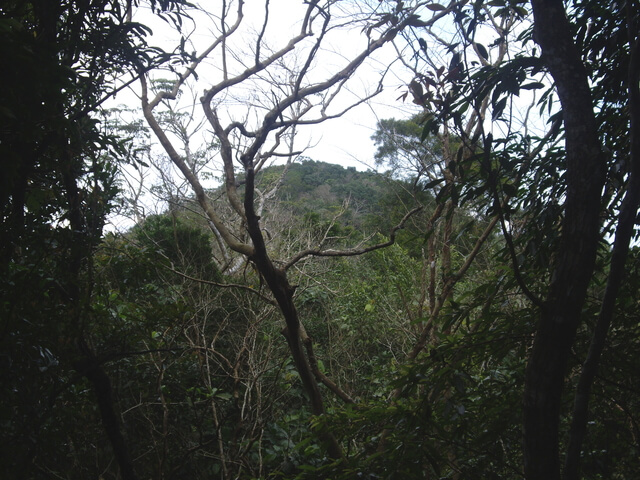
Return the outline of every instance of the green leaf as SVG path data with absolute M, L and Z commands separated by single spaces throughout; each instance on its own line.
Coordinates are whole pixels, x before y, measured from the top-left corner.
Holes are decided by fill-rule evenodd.
M 442 5 L 433 3 L 435 4 L 432 4 L 426 5 L 426 9 L 427 8 L 430 10 L 437 12 L 446 10 L 446 7 Z
M 517 196 L 518 190 L 516 186 L 512 184 L 508 183 L 504 183 L 506 184 L 503 184 L 503 190 L 508 196 L 513 197 Z
M 539 82 L 534 82 L 526 84 L 520 86 L 520 89 L 529 90 L 544 88 L 545 86 L 543 83 Z
M 507 101 L 509 97 L 505 97 L 501 99 L 493 106 L 492 120 L 495 121 L 501 116 L 506 106 Z
M 482 44 L 478 43 L 476 43 L 475 46 L 479 54 L 483 59 L 487 60 L 489 59 L 489 55 L 487 50 Z
M 423 189 L 426 190 L 430 189 L 439 184 L 445 181 L 445 179 L 443 178 L 439 178 L 441 179 L 438 179 L 431 181 L 424 185 Z
M 425 122 L 420 138 L 420 142 L 424 142 L 429 135 L 433 133 L 437 133 L 438 129 L 438 124 L 436 118 L 429 114 L 429 119 Z
M 527 16 L 529 12 L 528 11 L 525 7 L 517 6 L 512 8 L 523 18 Z

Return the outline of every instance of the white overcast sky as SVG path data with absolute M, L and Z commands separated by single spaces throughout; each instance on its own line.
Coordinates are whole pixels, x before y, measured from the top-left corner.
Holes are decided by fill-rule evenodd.
M 361 105 L 349 112 L 342 118 L 330 120 L 322 124 L 300 128 L 298 146 L 309 143 L 311 147 L 303 155 L 315 160 L 356 167 L 362 170 L 372 167 L 375 147 L 370 137 L 374 132 L 378 118 L 406 118 L 417 111 L 416 106 L 409 102 L 405 104 L 398 98 L 411 78 L 399 63 L 386 77 L 384 91 L 366 105 Z M 270 5 L 270 20 L 273 25 L 267 32 L 271 44 L 283 46 L 296 31 L 295 25 L 302 17 L 305 6 L 301 0 L 271 0 Z M 379 78 L 379 73 L 397 56 L 392 46 L 388 45 L 376 53 L 374 58 L 357 73 L 351 88 L 356 96 L 374 88 Z M 160 45 L 169 51 L 177 41 L 170 38 L 174 32 L 168 24 L 140 10 L 134 19 L 150 26 L 154 33 L 149 43 Z M 341 33 L 330 40 L 330 46 L 347 59 L 351 58 L 362 48 L 365 37 L 360 30 L 354 29 Z M 194 33 L 190 37 L 196 48 L 201 49 L 213 38 L 207 19 L 199 16 L 196 24 L 185 22 L 185 32 L 195 26 Z M 259 25 L 263 17 L 263 1 L 249 0 L 245 6 L 245 22 Z M 198 96 L 208 86 L 203 80 L 198 85 Z M 206 75 L 201 68 L 200 78 L 205 81 Z M 327 72 L 331 74 L 331 66 L 326 64 Z M 219 2 L 210 2 L 218 8 Z M 201 108 L 196 108 L 196 112 L 201 112 Z
M 412 73 L 399 62 L 397 53 L 393 45 L 387 45 L 377 51 L 356 73 L 349 86 L 352 93 L 359 98 L 376 88 L 381 73 L 391 65 L 385 78 L 383 92 L 368 103 L 358 106 L 340 118 L 314 125 L 301 127 L 297 133 L 295 150 L 310 146 L 302 155 L 314 160 L 355 167 L 361 170 L 375 168 L 374 159 L 376 148 L 371 139 L 379 119 L 391 118 L 404 119 L 421 110 L 409 100 L 405 103 L 398 99 L 407 89 L 407 85 L 412 79 Z M 314 80 L 324 79 L 337 71 L 349 60 L 362 51 L 367 40 L 361 26 L 349 29 L 338 29 L 329 40 L 310 74 Z M 280 49 L 297 34 L 306 4 L 301 0 L 270 0 L 270 22 L 263 43 L 274 49 Z M 244 61 L 246 65 L 253 63 L 252 47 L 264 17 L 264 0 L 246 0 L 244 30 L 235 34 L 229 42 L 230 56 L 237 55 L 236 63 Z M 260 113 L 256 108 L 248 107 L 247 99 L 256 103 L 269 104 L 273 83 L 264 83 L 261 89 L 252 90 L 245 85 L 230 96 L 219 95 L 215 98 L 222 117 L 226 111 L 227 120 L 251 121 L 251 111 Z M 149 12 L 141 9 L 135 13 L 134 20 L 150 27 L 154 31 L 148 42 L 171 52 L 179 43 L 180 37 L 172 27 Z M 217 36 L 216 26 L 206 14 L 198 13 L 193 21 L 185 20 L 183 31 L 193 45 L 192 49 L 198 54 Z M 202 108 L 198 101 L 205 89 L 220 81 L 220 58 L 214 57 L 197 68 L 199 80 L 195 87 L 196 106 L 193 110 L 196 122 L 203 117 Z M 133 93 L 140 85 L 134 84 L 131 92 L 120 93 L 110 106 L 124 103 L 130 108 L 140 107 L 139 99 Z M 451 24 L 447 19 L 436 23 L 436 35 L 442 38 L 451 38 Z M 429 46 L 430 57 L 443 66 L 448 63 L 451 51 L 438 58 L 438 48 Z M 369 1 L 378 6 L 378 0 L 345 0 L 339 4 L 354 9 Z M 486 130 L 498 133 L 503 126 L 500 122 L 492 122 L 488 119 Z M 495 32 L 489 32 L 483 42 L 488 47 L 495 39 Z M 171 78 L 169 73 L 156 72 L 152 78 Z M 206 3 L 215 9 L 220 8 L 221 0 Z M 217 166 L 212 175 L 219 177 L 222 171 Z M 156 211 L 162 208 L 162 200 L 156 200 Z M 153 184 L 153 175 L 149 174 L 145 181 Z M 161 157 L 164 153 L 158 146 L 155 150 Z M 236 66 L 235 74 L 246 67 Z M 305 46 L 298 46 L 295 51 L 304 51 Z M 434 13 L 425 11 L 425 17 Z M 205 129 L 210 132 L 211 128 L 205 125 Z M 526 98 L 525 105 L 532 101 Z M 525 100 L 523 95 L 517 102 Z M 153 185 L 144 185 L 148 189 Z

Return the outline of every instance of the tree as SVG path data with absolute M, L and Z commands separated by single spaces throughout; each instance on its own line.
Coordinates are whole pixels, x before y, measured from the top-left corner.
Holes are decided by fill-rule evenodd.
M 188 211 L 175 208 L 163 215 L 151 216 L 124 235 L 109 235 L 96 252 L 94 310 L 101 326 L 98 349 L 112 358 L 104 368 L 114 380 L 118 408 L 122 413 L 122 428 L 133 452 L 140 452 L 135 462 L 137 474 L 159 478 L 177 476 L 193 478 L 256 478 L 275 468 L 262 444 L 275 449 L 277 442 L 271 438 L 272 431 L 282 419 L 281 406 L 293 396 L 283 386 L 278 374 L 283 367 L 277 355 L 272 355 L 276 333 L 264 327 L 274 315 L 274 308 L 262 301 L 248 285 L 224 283 L 211 258 L 212 239 L 205 222 Z M 110 459 L 102 447 L 80 447 L 78 464 L 86 468 L 86 458 Z
M 374 95 L 376 90 L 343 106 L 338 103 L 348 88 L 348 81 L 369 56 L 388 43 L 404 28 L 416 19 L 415 9 L 395 8 L 372 22 L 372 16 L 344 13 L 339 2 L 308 2 L 300 11 L 295 33 L 284 46 L 273 47 L 266 42 L 272 27 L 269 3 L 265 3 L 264 17 L 253 27 L 255 34 L 239 37 L 248 22 L 245 18 L 244 1 L 239 1 L 234 4 L 235 12 L 225 3 L 215 18 L 217 33 L 208 47 L 193 56 L 193 62 L 181 73 L 174 76 L 173 87 L 150 98 L 148 91 L 148 75 L 141 75 L 142 107 L 146 120 L 171 160 L 191 186 L 198 202 L 210 222 L 215 235 L 222 239 L 226 248 L 247 258 L 256 269 L 278 305 L 285 322 L 284 334 L 314 415 L 323 415 L 325 408 L 318 382 L 344 397 L 335 384 L 320 372 L 315 364 L 311 340 L 301 325 L 294 299 L 295 287 L 288 282 L 287 270 L 309 256 L 331 256 L 356 255 L 394 243 L 395 227 L 389 241 L 344 251 L 338 251 L 320 246 L 297 253 L 290 258 L 277 262 L 271 256 L 266 235 L 268 216 L 262 210 L 262 201 L 271 194 L 256 187 L 256 175 L 268 161 L 282 157 L 291 163 L 297 154 L 292 140 L 298 127 L 316 124 L 338 116 Z M 185 81 L 204 67 L 205 60 L 215 58 L 219 66 L 215 82 L 208 78 L 209 83 L 201 99 L 203 112 L 220 146 L 220 155 L 223 165 L 225 192 L 233 217 L 224 218 L 210 199 L 195 171 L 187 164 L 158 120 L 154 110 L 162 103 L 175 100 Z M 361 50 L 329 72 L 316 71 L 314 64 L 327 61 L 324 45 L 344 21 L 350 29 L 362 28 Z M 223 98 L 239 98 L 247 109 L 241 116 L 225 108 Z M 337 459 L 342 456 L 340 447 L 330 433 L 323 435 L 330 456 Z M 250 53 L 246 53 L 247 38 L 252 38 Z M 256 93 L 249 96 L 243 94 L 247 88 Z M 282 148 L 289 139 L 288 149 Z
M 585 436 L 589 395 L 612 322 L 627 263 L 627 256 L 640 200 L 637 185 L 638 46 L 637 11 L 630 2 L 615 6 L 598 2 L 578 2 L 532 1 L 530 10 L 520 2 L 477 2 L 472 6 L 455 8 L 451 18 L 457 27 L 453 38 L 446 40 L 450 66 L 436 67 L 430 77 L 422 76 L 418 99 L 427 111 L 423 136 L 455 126 L 463 144 L 472 146 L 469 157 L 463 154 L 458 165 L 465 170 L 458 194 L 463 198 L 484 198 L 489 211 L 499 216 L 513 275 L 521 292 L 539 312 L 535 335 L 528 361 L 524 389 L 524 466 L 527 479 L 579 478 L 580 446 Z M 477 41 L 483 28 L 509 17 L 523 20 L 503 30 L 505 35 L 516 35 L 523 48 L 512 57 L 492 66 L 486 63 L 499 43 L 487 47 Z M 583 352 L 580 377 L 567 377 L 573 347 L 588 332 L 592 336 L 588 352 Z M 533 98 L 540 107 L 539 116 L 549 118 L 545 132 L 540 130 L 530 107 L 523 108 L 514 96 L 542 89 L 542 96 Z M 464 131 L 460 120 L 479 113 L 482 103 L 491 107 L 493 125 L 485 118 L 476 136 Z M 598 297 L 597 323 L 584 322 L 592 305 L 587 295 L 604 275 L 608 281 Z M 573 412 L 565 412 L 563 394 L 567 381 L 575 384 Z M 572 418 L 566 446 L 561 440 L 562 418 Z M 415 50 L 434 62 L 434 55 L 419 38 Z M 433 96 L 433 78 L 443 79 L 444 90 Z M 522 111 L 522 125 L 514 125 L 514 111 Z M 566 448 L 565 467 L 561 469 L 560 448 Z M 615 229 L 615 236 L 611 250 L 605 246 Z M 530 46 L 532 39 L 542 48 L 541 54 Z M 533 232 L 543 226 L 546 240 Z M 612 23 L 614 16 L 625 19 L 621 25 Z M 545 84 L 545 73 L 552 79 L 554 85 Z M 540 263 L 541 258 L 549 258 L 549 266 Z M 429 35 L 429 27 L 418 31 Z M 432 4 L 434 11 L 445 8 Z M 607 262 L 596 261 L 600 254 Z
M 558 2 L 543 4 L 532 2 L 536 40 L 542 47 L 545 65 L 554 79 L 561 105 L 565 131 L 567 194 L 557 261 L 541 317 L 528 366 L 525 394 L 525 467 L 530 478 L 560 478 L 558 455 L 559 410 L 567 361 L 585 300 L 589 281 L 593 276 L 597 249 L 601 238 L 601 211 L 604 205 L 603 191 L 607 182 L 607 173 L 610 169 L 599 134 L 600 127 L 596 112 L 597 101 L 592 92 L 584 57 L 594 52 L 578 50 L 564 6 Z M 626 75 L 627 96 L 617 100 L 628 104 L 629 138 L 629 152 L 619 152 L 628 157 L 628 170 L 623 201 L 620 205 L 608 279 L 589 354 L 585 360 L 576 396 L 576 403 L 564 474 L 566 478 L 578 478 L 581 437 L 586 427 L 586 405 L 588 394 L 611 321 L 622 278 L 640 200 L 638 172 L 638 116 L 640 112 L 640 64 L 636 56 L 639 44 L 637 12 L 631 12 L 631 5 L 626 5 L 626 21 L 627 43 L 616 76 Z M 588 7 L 581 14 L 589 14 Z
M 426 478 L 628 478 L 638 472 L 638 321 L 636 291 L 640 282 L 636 226 L 640 195 L 638 169 L 640 96 L 639 13 L 632 3 L 551 0 L 432 3 L 311 1 L 288 7 L 295 24 L 285 41 L 271 20 L 281 15 L 272 1 L 248 12 L 243 1 L 223 2 L 208 12 L 178 1 L 145 3 L 178 34 L 174 56 L 149 46 L 148 27 L 135 22 L 139 2 L 47 1 L 4 2 L 0 10 L 0 50 L 15 68 L 5 71 L 0 106 L 2 223 L 0 252 L 1 372 L 3 473 L 8 477 L 96 477 L 110 473 L 123 478 L 188 476 L 193 478 L 262 476 Z M 368 60 L 393 43 L 407 72 L 405 100 L 412 100 L 421 114 L 409 120 L 383 120 L 375 137 L 379 155 L 413 184 L 309 162 L 293 163 L 303 155 L 298 133 L 358 106 L 379 92 L 385 74 L 372 80 L 373 89 L 354 97 L 353 81 Z M 171 199 L 168 213 L 146 217 L 139 207 L 143 177 L 128 200 L 139 224 L 128 233 L 101 238 L 104 222 L 117 197 L 116 168 L 127 160 L 143 168 L 140 152 L 154 160 L 141 124 L 115 125 L 130 138 L 115 138 L 97 119 L 104 101 L 137 81 L 145 120 L 173 166 L 158 169 Z M 208 81 L 200 102 L 201 118 L 182 91 L 191 82 Z M 198 33 L 186 31 L 186 7 L 196 27 L 208 26 L 209 46 L 191 45 Z M 368 197 L 387 180 L 394 200 L 372 207 Z M 345 32 L 355 50 L 336 55 L 329 45 Z M 222 185 L 211 188 L 208 167 L 219 161 Z M 338 205 L 337 196 L 351 193 L 351 200 Z M 189 186 L 194 198 L 183 198 L 183 185 Z M 280 323 L 286 342 L 276 342 Z M 175 167 L 182 179 L 169 178 Z M 414 238 L 398 234 L 403 226 Z
M 2 468 L 7 477 L 28 477 L 38 474 L 53 475 L 57 467 L 46 458 L 68 458 L 66 434 L 56 422 L 69 413 L 61 406 L 61 398 L 84 379 L 91 385 L 103 426 L 124 478 L 135 478 L 130 456 L 121 433 L 108 379 L 98 354 L 92 347 L 92 254 L 101 239 L 102 229 L 115 195 L 114 168 L 123 150 L 117 139 L 104 133 L 94 115 L 102 103 L 119 90 L 110 84 L 111 77 L 167 61 L 171 56 L 146 45 L 147 27 L 130 21 L 131 2 L 109 1 L 6 1 L 0 6 L 0 30 L 3 59 L 12 66 L 3 74 L 0 145 L 3 170 L 0 200 L 2 215 L 0 258 L 2 308 L 3 398 L 7 401 L 10 427 L 3 430 L 3 450 L 11 453 Z M 148 2 L 154 11 L 166 9 L 179 16 L 182 2 Z M 56 446 L 57 454 L 43 455 L 48 444 Z M 69 466 L 62 460 L 59 467 Z

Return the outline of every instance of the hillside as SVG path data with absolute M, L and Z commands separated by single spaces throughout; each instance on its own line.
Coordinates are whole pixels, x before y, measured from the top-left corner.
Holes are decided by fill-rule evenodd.
M 289 166 L 278 190 L 277 199 L 281 206 L 288 209 L 297 217 L 325 222 L 334 218 L 339 211 L 346 207 L 337 222 L 343 226 L 349 226 L 359 230 L 387 232 L 405 213 L 419 202 L 426 205 L 432 198 L 428 192 L 415 192 L 415 199 L 410 192 L 412 187 L 409 183 L 393 180 L 382 174 L 371 171 L 361 172 L 352 167 L 345 168 L 339 165 L 316 161 L 308 160 Z M 270 185 L 279 180 L 284 172 L 284 166 L 274 166 L 264 170 L 258 180 L 263 185 Z

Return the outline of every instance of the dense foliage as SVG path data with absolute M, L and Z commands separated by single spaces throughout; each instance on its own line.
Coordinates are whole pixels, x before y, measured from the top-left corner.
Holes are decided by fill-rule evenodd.
M 381 1 L 354 11 L 352 2 L 302 2 L 300 29 L 284 47 L 266 48 L 271 30 L 268 1 L 263 23 L 243 30 L 243 2 L 223 2 L 206 13 L 184 1 L 8 0 L 0 3 L 0 51 L 6 63 L 0 91 L 0 396 L 0 474 L 5 478 L 100 478 L 499 479 L 558 480 L 634 478 L 640 470 L 640 356 L 638 212 L 640 195 L 640 10 L 634 2 L 531 0 L 436 3 Z M 378 148 L 373 160 L 383 173 L 346 168 L 299 156 L 293 141 L 299 129 L 337 116 L 330 108 L 369 55 L 393 41 L 401 62 L 392 66 L 407 84 L 398 101 L 414 101 L 413 116 L 379 120 L 371 140 Z M 319 81 L 314 66 L 326 59 L 325 37 L 345 27 L 364 38 L 364 51 Z M 137 81 L 144 121 L 108 122 L 102 109 L 107 99 Z M 203 121 L 174 102 L 207 58 L 220 62 L 201 98 Z M 148 9 L 180 35 L 172 54 L 150 45 L 151 28 L 132 19 L 137 8 Z M 211 49 L 193 54 L 185 25 L 196 25 L 214 17 Z M 148 189 L 167 207 L 151 216 L 141 207 L 146 168 L 155 168 L 164 184 Z M 104 231 L 110 214 L 125 202 L 137 218 L 127 232 Z M 245 116 L 222 112 L 229 98 L 248 109 Z M 136 194 L 125 192 L 132 170 L 142 178 Z M 215 178 L 215 160 L 222 164 L 216 185 L 200 183 Z M 151 132 L 163 148 L 162 155 L 149 145 Z M 205 137 L 203 148 L 195 147 L 196 133 Z

